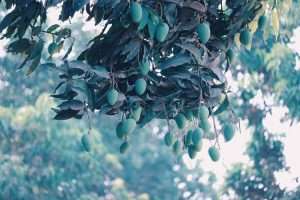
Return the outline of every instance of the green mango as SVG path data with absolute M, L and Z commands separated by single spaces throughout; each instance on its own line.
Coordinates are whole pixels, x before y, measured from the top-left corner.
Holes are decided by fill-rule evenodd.
M 121 154 L 123 154 L 127 151 L 129 147 L 129 143 L 126 141 L 127 142 L 123 142 L 120 146 L 120 150 L 119 148 Z
M 167 23 L 162 23 L 158 24 L 158 25 L 156 29 L 155 37 L 157 41 L 162 42 L 164 42 L 166 39 L 169 32 L 169 27 Z
M 250 43 L 252 35 L 251 37 L 251 34 L 249 30 L 243 30 L 240 34 L 240 42 L 244 45 L 248 45 Z
M 197 150 L 195 146 L 194 145 L 190 145 L 188 148 L 188 154 L 190 158 L 190 159 L 194 159 L 195 158 L 197 154 Z
M 208 153 L 212 161 L 217 162 L 220 158 L 219 150 L 215 147 L 213 146 L 209 148 Z
M 123 126 L 123 122 L 122 122 L 118 123 L 118 124 L 116 128 L 116 134 L 119 139 L 125 139 L 125 138 L 127 135 L 128 134 L 124 131 Z
M 184 135 L 183 138 L 183 142 L 184 148 L 186 148 L 190 145 L 187 140 L 187 135 Z
M 192 141 L 194 145 L 195 145 L 201 142 L 202 136 L 203 136 L 203 132 L 200 128 L 196 128 L 192 133 Z
M 136 121 L 134 119 L 131 118 L 123 120 L 121 128 L 123 130 L 121 131 L 127 134 L 125 135 L 127 135 L 133 132 L 136 126 Z
M 85 151 L 90 152 L 91 150 L 91 139 L 89 134 L 86 134 L 82 136 L 81 139 L 81 143 Z
M 193 144 L 193 140 L 192 139 L 193 135 L 193 131 L 191 130 L 189 130 L 185 137 L 185 146 L 188 146 Z
M 119 94 L 117 90 L 113 89 L 111 89 L 107 92 L 106 97 L 108 104 L 112 106 L 116 104 L 115 103 L 119 100 L 118 99 Z
M 209 111 L 207 107 L 205 106 L 199 106 L 195 113 L 196 117 L 200 119 L 201 120 L 207 120 L 207 119 L 209 115 Z
M 172 146 L 175 141 L 175 138 L 173 134 L 169 132 L 167 133 L 166 133 L 164 137 L 164 141 L 167 146 Z
M 149 13 L 150 15 L 147 26 L 148 27 L 148 31 L 149 35 L 152 40 L 155 38 L 156 32 L 159 22 L 159 18 L 156 14 L 155 16 L 155 13 Z
M 193 145 L 198 153 L 199 152 L 200 152 L 202 148 L 203 145 L 202 140 L 196 144 Z
M 138 105 L 137 105 L 132 109 L 131 113 L 131 117 L 137 121 L 139 121 L 142 111 L 142 107 Z
M 211 34 L 210 27 L 208 23 L 202 23 L 198 25 L 196 29 L 196 30 L 198 34 L 199 39 L 201 43 L 205 44 L 209 41 Z
M 188 119 L 190 121 L 194 120 L 193 119 L 193 112 L 190 110 L 189 110 L 184 113 L 184 114 L 187 120 Z
M 267 18 L 265 15 L 263 15 L 259 17 L 258 24 L 258 28 L 261 30 L 263 30 L 265 27 L 266 26 Z
M 139 3 L 131 1 L 133 2 L 130 5 L 130 14 L 131 18 L 134 23 L 139 23 L 142 19 L 143 15 L 143 11 L 142 7 Z
M 231 63 L 233 61 L 234 57 L 234 53 L 232 49 L 228 49 L 226 53 L 226 56 L 229 62 Z
M 142 18 L 139 23 L 138 30 L 139 31 L 143 30 L 147 25 L 149 21 L 149 13 L 147 9 L 143 7 L 142 8 Z
M 183 129 L 185 127 L 186 123 L 186 119 L 184 115 L 180 113 L 175 117 L 175 121 L 179 129 Z
M 205 106 L 200 106 L 199 109 L 199 115 L 200 119 L 207 119 L 209 115 L 209 111 L 207 107 Z
M 232 140 L 232 139 L 234 136 L 235 131 L 233 126 L 231 124 L 227 124 L 223 127 L 224 137 L 225 141 L 227 142 L 231 140 Z
M 150 64 L 149 60 L 147 60 L 143 62 L 139 65 L 139 72 L 144 76 L 146 76 L 150 70 Z
M 141 79 L 137 79 L 135 83 L 135 88 L 134 86 L 135 92 L 139 95 L 143 95 L 145 93 L 147 85 L 147 83 L 144 79 L 140 78 Z
M 181 146 L 179 141 L 177 140 L 173 145 L 172 149 L 174 154 L 177 155 L 181 152 L 180 151 Z
M 205 120 L 200 120 L 199 124 L 199 128 L 201 128 L 205 131 L 203 132 L 209 132 L 211 127 L 209 123 L 208 119 L 203 119 Z
M 59 51 L 59 48 L 57 43 L 54 42 L 52 43 L 48 46 L 48 52 L 50 55 L 51 56 Z

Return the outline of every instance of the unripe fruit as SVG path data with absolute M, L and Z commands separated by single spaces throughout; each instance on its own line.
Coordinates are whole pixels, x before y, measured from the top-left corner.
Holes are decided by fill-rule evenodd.
M 199 106 L 198 110 L 196 112 L 197 117 L 201 120 L 207 120 L 207 119 L 209 115 L 209 111 L 207 107 L 205 106 Z
M 124 130 L 123 127 L 123 123 L 121 122 L 119 123 L 118 124 L 116 128 L 116 134 L 119 139 L 124 139 L 125 138 L 127 134 Z
M 228 51 L 227 49 L 226 56 L 229 62 L 232 62 L 234 58 L 234 53 L 232 49 L 229 49 Z
M 224 138 L 226 142 L 230 141 L 234 136 L 234 127 L 230 124 L 226 124 L 223 129 L 224 133 Z
M 244 45 L 248 45 L 250 42 L 251 38 L 251 34 L 249 30 L 243 30 L 240 34 L 240 42 Z
M 57 52 L 59 50 L 57 49 L 58 47 L 57 43 L 54 42 L 52 43 L 48 46 L 48 52 L 51 56 Z
M 202 23 L 198 25 L 196 29 L 197 29 L 198 36 L 201 43 L 205 44 L 209 41 L 211 33 L 209 24 L 207 23 Z
M 160 42 L 164 42 L 166 39 L 169 31 L 169 27 L 168 24 L 164 23 L 160 23 L 157 27 L 155 35 L 156 40 Z
M 119 149 L 121 154 L 123 154 L 127 151 L 129 147 L 129 143 L 127 142 L 125 142 L 121 144 L 120 149 Z
M 107 92 L 106 97 L 108 104 L 112 106 L 116 104 L 114 103 L 116 103 L 118 99 L 118 95 L 119 95 L 117 90 L 113 89 L 111 89 Z
M 82 136 L 81 141 L 83 147 L 85 151 L 90 152 L 91 150 L 91 140 L 89 134 L 86 134 Z
M 147 9 L 143 7 L 142 8 L 142 15 L 143 15 L 141 20 L 139 21 L 139 25 L 137 29 L 139 31 L 143 30 L 147 25 L 149 21 L 149 13 Z
M 197 152 L 200 152 L 202 148 L 203 144 L 201 140 L 200 142 L 197 143 L 199 144 L 194 144 L 194 146 Z
M 263 15 L 259 17 L 258 24 L 258 28 L 261 30 L 265 28 L 267 20 L 267 17 L 264 15 Z
M 172 149 L 174 154 L 177 155 L 180 153 L 180 142 L 177 140 L 173 145 Z
M 136 106 L 135 106 L 132 110 L 131 114 L 132 118 L 136 120 L 137 121 L 139 121 L 142 111 L 142 107 L 138 105 Z
M 193 131 L 191 130 L 190 129 L 185 137 L 185 145 L 188 146 L 193 144 L 193 138 L 192 140 L 193 136 Z
M 127 135 L 133 132 L 136 126 L 136 121 L 134 119 L 130 118 L 128 119 L 127 119 L 122 122 L 122 126 L 121 127 L 123 132 L 127 134 L 125 135 Z
M 195 158 L 197 154 L 197 150 L 195 146 L 193 145 L 192 145 L 188 147 L 188 154 L 190 158 L 190 159 L 194 159 Z
M 188 119 L 190 121 L 194 120 L 193 119 L 193 112 L 190 110 L 189 110 L 184 113 L 184 114 L 187 120 Z
M 132 2 L 130 5 L 130 12 L 131 18 L 134 23 L 139 23 L 142 19 L 143 13 L 142 15 L 143 10 L 142 12 L 142 7 L 139 3 L 135 2 Z
M 150 63 L 147 59 L 146 61 L 141 63 L 139 66 L 139 72 L 144 76 L 146 76 L 150 70 Z
M 179 129 L 183 129 L 185 127 L 186 123 L 186 119 L 184 115 L 180 113 L 181 114 L 179 114 L 175 117 L 175 121 Z
M 199 128 L 197 128 L 193 131 L 192 136 L 192 140 L 194 145 L 195 145 L 201 142 L 201 141 L 203 134 L 202 130 Z
M 175 140 L 174 135 L 172 133 L 168 132 L 168 134 L 167 132 L 164 138 L 164 141 L 167 146 L 169 146 L 173 145 L 173 144 Z
M 203 129 L 205 132 L 209 132 L 211 127 L 208 120 L 206 118 L 205 120 L 201 120 L 199 124 L 199 127 Z
M 144 79 L 140 78 L 142 79 L 137 79 L 135 83 L 135 88 L 134 88 L 136 93 L 139 95 L 145 94 L 143 93 L 146 91 L 147 83 Z
M 219 150 L 215 147 L 213 146 L 209 148 L 208 152 L 211 159 L 211 160 L 215 162 L 219 160 L 220 158 Z

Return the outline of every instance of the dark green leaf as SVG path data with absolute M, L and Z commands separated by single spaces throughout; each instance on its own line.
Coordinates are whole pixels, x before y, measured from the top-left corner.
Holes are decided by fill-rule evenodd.
M 214 113 L 214 115 L 217 115 L 222 113 L 223 112 L 228 108 L 229 104 L 228 96 L 226 94 L 226 96 L 223 102 L 222 103 Z
M 177 54 L 177 55 L 172 57 L 165 60 L 161 63 L 160 62 L 159 67 L 161 70 L 165 70 L 172 67 L 176 67 L 181 65 L 189 63 L 191 61 L 191 57 L 187 55 L 183 54 Z
M 62 110 L 58 111 L 55 117 L 53 118 L 56 120 L 67 120 L 72 118 L 76 116 L 79 112 L 79 110 L 73 110 L 67 109 L 69 110 Z
M 56 29 L 60 27 L 58 24 L 53 24 L 55 25 L 51 25 L 47 30 L 47 32 L 51 33 L 55 31 Z
M 34 70 L 37 70 L 35 69 L 39 66 L 41 58 L 39 55 L 38 57 L 37 57 L 33 59 L 31 64 L 28 69 L 26 73 L 26 75 L 30 75 Z

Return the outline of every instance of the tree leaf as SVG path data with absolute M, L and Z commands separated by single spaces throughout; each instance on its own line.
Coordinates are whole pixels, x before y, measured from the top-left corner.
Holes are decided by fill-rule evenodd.
M 226 96 L 223 102 L 222 103 L 214 113 L 214 115 L 217 115 L 222 113 L 223 112 L 228 108 L 229 104 L 228 96 L 226 94 Z
M 34 72 L 39 65 L 40 64 L 41 56 L 36 57 L 33 61 L 32 59 L 32 62 L 27 71 L 26 74 L 28 76 L 33 72 Z
M 30 40 L 25 38 L 21 38 L 23 39 L 19 39 L 9 44 L 8 48 L 7 46 L 7 51 L 13 53 L 26 53 L 29 49 L 30 51 L 31 44 Z
M 78 100 L 68 100 L 70 101 L 66 101 L 62 103 L 59 105 L 57 106 L 62 110 L 69 110 L 67 109 L 76 110 L 82 110 L 84 107 L 84 103 Z
M 69 109 L 67 110 L 63 110 L 57 111 L 57 113 L 55 117 L 53 118 L 56 120 L 67 120 L 72 118 L 76 116 L 79 112 L 79 110 L 73 110 Z
M 72 42 L 68 49 L 63 58 L 63 60 L 66 60 L 72 51 L 74 43 L 74 41 L 72 41 Z
M 159 67 L 161 70 L 165 70 L 172 67 L 177 67 L 191 62 L 191 57 L 187 55 L 183 54 L 178 54 L 174 56 L 163 61 L 164 62 L 159 63 Z
M 203 50 L 198 48 L 192 44 L 188 43 L 182 44 L 178 44 L 177 42 L 176 46 L 180 47 L 185 50 L 189 52 L 196 60 L 198 64 L 201 64 L 202 63 L 202 59 L 201 58 L 203 54 Z
M 46 32 L 51 33 L 55 31 L 56 29 L 60 27 L 58 24 L 53 24 L 55 25 L 52 25 L 48 28 Z
M 272 10 L 272 24 L 275 36 L 278 37 L 280 29 L 280 21 L 278 12 L 276 8 Z
M 10 25 L 13 24 L 13 23 L 16 19 L 20 17 L 19 12 L 17 10 L 13 10 L 13 11 L 5 16 L 2 20 L 0 24 L 0 33 L 2 33 L 2 31 Z

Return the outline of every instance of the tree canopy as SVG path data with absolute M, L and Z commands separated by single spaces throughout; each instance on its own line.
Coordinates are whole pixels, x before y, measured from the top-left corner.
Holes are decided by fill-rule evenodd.
M 169 120 L 174 119 L 179 129 L 186 129 L 187 125 L 186 121 L 191 120 L 188 124 L 190 128 L 200 127 L 189 134 L 175 134 L 169 126 L 170 132 L 165 138 L 166 143 L 173 145 L 174 152 L 178 152 L 183 143 L 192 158 L 200 148 L 200 139 L 202 135 L 209 139 L 213 139 L 208 121 L 209 116 L 217 115 L 228 108 L 228 85 L 224 74 L 229 68 L 234 55 L 232 48 L 235 38 L 239 36 L 239 41 L 244 45 L 250 45 L 252 38 L 253 24 L 257 24 L 260 30 L 266 25 L 266 18 L 263 13 L 278 6 L 261 0 L 249 1 L 229 1 L 225 4 L 220 1 L 176 1 L 172 0 L 158 1 L 85 1 L 39 1 L 33 0 L 19 1 L 7 0 L 2 2 L 10 11 L 0 22 L 0 30 L 4 38 L 8 38 L 12 40 L 7 49 L 10 53 L 25 55 L 25 59 L 17 68 L 27 68 L 25 73 L 30 74 L 38 67 L 46 67 L 56 69 L 60 79 L 52 96 L 63 102 L 55 109 L 56 113 L 55 119 L 62 120 L 73 118 L 81 118 L 90 111 L 94 111 L 109 115 L 121 114 L 122 118 L 116 129 L 118 137 L 125 140 L 120 149 L 127 149 L 127 139 L 137 124 L 142 126 L 155 118 L 165 119 Z M 77 39 L 72 36 L 72 29 L 62 27 L 57 24 L 47 25 L 47 10 L 52 7 L 62 3 L 59 19 L 63 21 L 71 19 L 77 12 L 81 11 L 87 13 L 87 20 L 93 20 L 97 24 L 102 23 L 103 27 L 95 37 L 91 39 L 87 48 L 82 50 L 77 60 L 67 60 Z M 61 51 L 67 43 L 69 45 L 64 55 L 54 61 L 53 56 Z M 218 160 L 218 150 L 213 146 L 209 153 L 213 160 Z M 225 130 L 228 141 L 234 129 L 230 123 Z M 84 145 L 88 147 L 88 136 L 84 136 L 82 140 Z M 52 42 L 46 43 L 44 38 L 51 34 Z M 48 49 L 47 58 L 43 62 L 44 49 Z M 237 123 L 236 119 L 231 115 L 232 122 Z M 191 138 L 195 139 L 190 143 Z

